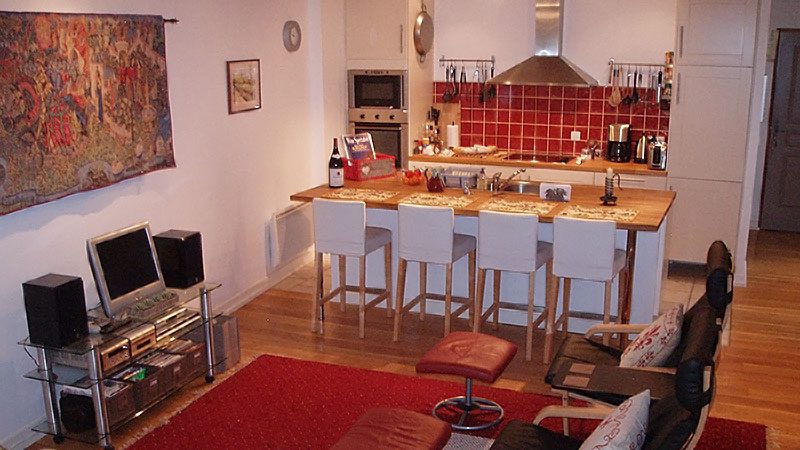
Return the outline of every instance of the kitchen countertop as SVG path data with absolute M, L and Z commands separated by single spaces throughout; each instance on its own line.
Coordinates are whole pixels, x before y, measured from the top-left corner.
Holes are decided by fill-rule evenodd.
M 412 155 L 409 161 L 436 164 L 462 164 L 466 165 L 522 167 L 561 170 L 570 170 L 588 172 L 604 172 L 610 167 L 615 173 L 667 177 L 667 171 L 649 169 L 646 164 L 638 164 L 633 162 L 621 163 L 612 162 L 602 159 L 595 159 L 584 161 L 579 165 L 574 158 L 567 163 L 534 162 L 519 160 L 507 160 L 493 154 L 482 156 L 470 156 L 458 155 L 449 157 L 417 155 Z
M 645 231 L 657 231 L 675 200 L 675 192 L 669 191 L 626 188 L 614 192 L 618 196 L 617 205 L 602 207 L 621 211 L 633 209 L 638 213 L 631 221 L 617 221 L 618 229 Z M 359 182 L 347 180 L 344 188 L 359 189 L 366 189 L 384 194 L 365 200 L 367 208 L 394 209 L 406 198 L 415 194 L 429 194 L 424 185 L 412 186 L 403 185 L 396 177 L 385 179 Z M 490 192 L 474 190 L 468 197 L 461 189 L 449 188 L 443 192 L 430 195 L 457 197 L 464 205 L 453 207 L 456 215 L 477 216 L 483 204 L 493 199 L 502 199 L 510 201 L 545 202 L 536 195 L 505 192 L 494 195 Z M 601 205 L 599 198 L 603 195 L 603 186 L 572 185 L 572 199 L 568 202 L 546 202 L 557 205 L 547 213 L 539 216 L 540 222 L 552 222 L 553 218 L 569 207 L 578 206 L 595 209 Z M 290 200 L 308 202 L 316 198 L 328 197 L 340 190 L 321 185 L 292 195 Z M 541 164 L 547 166 L 551 164 Z

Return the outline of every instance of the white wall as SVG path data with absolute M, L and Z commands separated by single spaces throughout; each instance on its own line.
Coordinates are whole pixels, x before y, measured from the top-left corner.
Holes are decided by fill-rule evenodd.
M 564 0 L 564 21 L 562 54 L 604 84 L 607 80 L 609 57 L 621 62 L 660 63 L 664 61 L 664 52 L 674 48 L 675 22 L 677 0 Z M 442 55 L 453 58 L 487 58 L 495 54 L 497 74 L 533 55 L 535 0 L 501 0 L 488 2 L 479 0 L 437 0 L 435 11 L 435 41 L 434 54 L 437 61 Z M 444 80 L 444 71 L 437 64 L 435 80 Z
M 167 59 L 176 169 L 160 171 L 93 192 L 83 193 L 0 217 L 0 254 L 3 262 L 0 274 L 0 347 L 0 445 L 10 446 L 15 436 L 43 416 L 40 385 L 21 376 L 34 366 L 16 342 L 27 334 L 20 283 L 51 271 L 83 277 L 87 306 L 94 306 L 98 301 L 85 251 L 86 238 L 147 219 L 155 232 L 176 228 L 202 231 L 206 277 L 224 284 L 211 298 L 219 309 L 240 294 L 266 285 L 265 223 L 270 214 L 288 204 L 289 194 L 322 182 L 330 145 L 328 136 L 341 134 L 344 128 L 343 97 L 344 54 L 341 15 L 326 13 L 341 10 L 341 1 L 238 0 L 234 3 L 211 0 L 102 0 L 64 1 L 0 0 L 0 10 L 154 14 L 181 19 L 179 24 L 166 24 Z M 225 60 L 260 58 L 262 74 L 262 109 L 234 115 L 227 115 Z M 284 50 L 281 37 L 283 22 L 290 19 L 299 21 L 305 35 L 300 51 L 290 54 Z

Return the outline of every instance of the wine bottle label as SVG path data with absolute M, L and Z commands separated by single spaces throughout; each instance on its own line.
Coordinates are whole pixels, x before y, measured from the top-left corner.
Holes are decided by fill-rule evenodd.
M 341 187 L 344 185 L 344 181 L 343 168 L 329 168 L 329 187 Z

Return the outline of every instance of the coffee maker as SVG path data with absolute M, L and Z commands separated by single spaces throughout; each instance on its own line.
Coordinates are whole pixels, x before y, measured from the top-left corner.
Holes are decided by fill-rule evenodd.
M 630 137 L 630 124 L 610 124 L 609 126 L 607 152 L 606 155 L 607 159 L 613 162 L 627 162 L 631 160 Z

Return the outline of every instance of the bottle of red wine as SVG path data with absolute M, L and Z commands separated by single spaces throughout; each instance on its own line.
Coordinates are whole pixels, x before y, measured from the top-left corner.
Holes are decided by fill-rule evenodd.
M 338 149 L 338 140 L 334 137 L 333 144 L 333 150 L 329 162 L 329 187 L 334 188 L 339 188 L 344 186 L 343 162 Z

